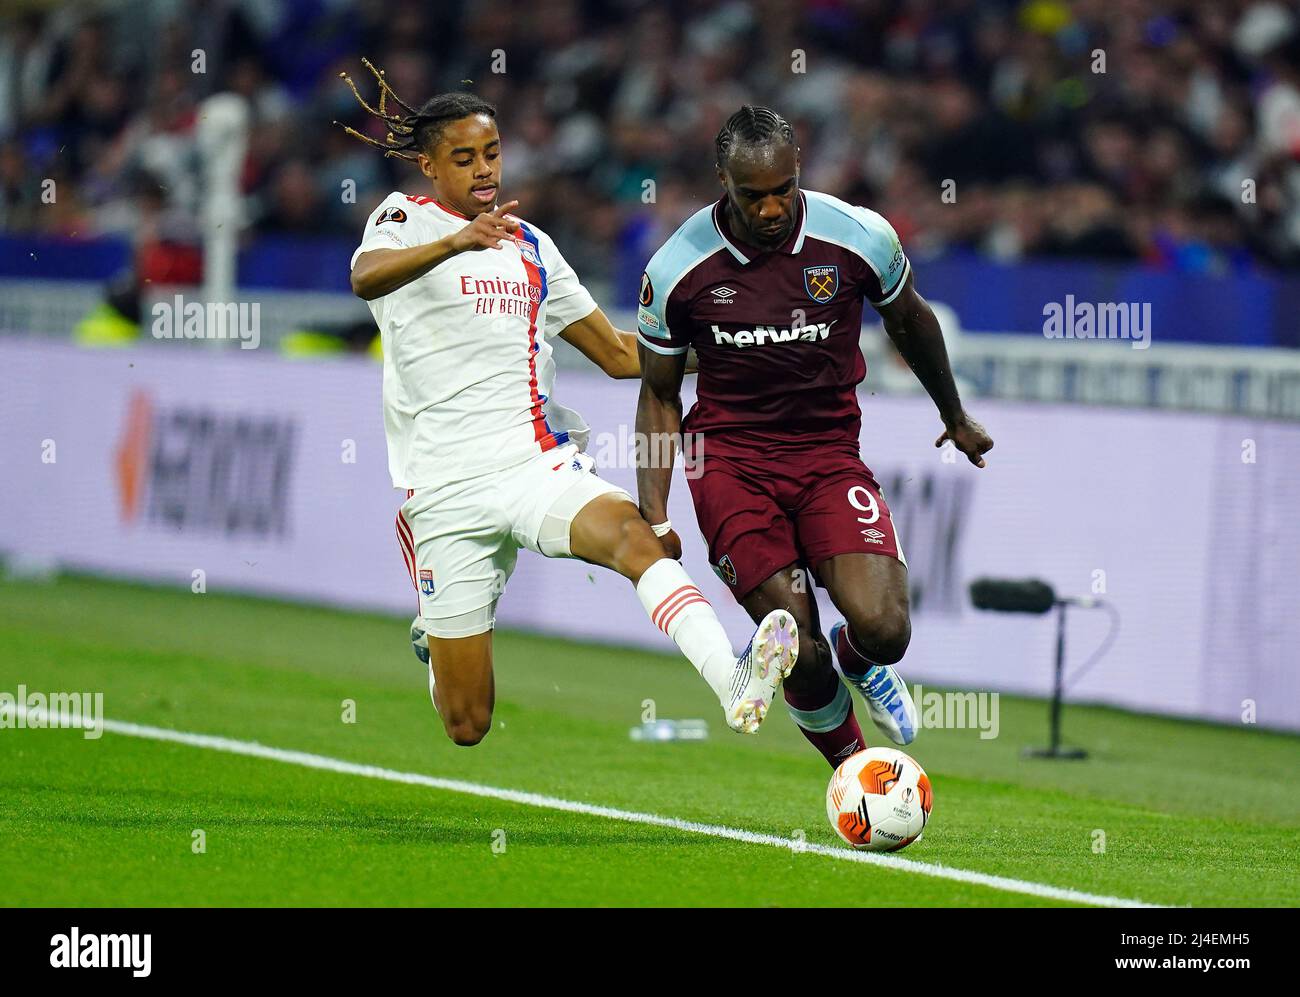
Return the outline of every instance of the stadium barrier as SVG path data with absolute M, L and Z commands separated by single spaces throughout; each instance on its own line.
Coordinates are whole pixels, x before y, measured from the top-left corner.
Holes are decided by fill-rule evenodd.
M 1067 692 L 1070 700 L 1300 731 L 1300 616 L 1293 607 L 1300 538 L 1293 500 L 1300 491 L 1300 425 L 1235 416 L 987 401 L 974 408 L 998 443 L 984 472 L 931 445 L 940 428 L 928 399 L 864 395 L 863 451 L 894 510 L 909 563 L 916 626 L 904 672 L 911 681 L 1042 695 L 1050 690 L 1053 625 L 973 611 L 964 597 L 967 581 L 979 575 L 1043 577 L 1065 595 L 1096 595 L 1116 606 L 1123 624 L 1109 653 Z M 96 352 L 42 339 L 0 339 L 1 421 L 0 551 L 16 564 L 77 569 L 180 586 L 196 593 L 238 591 L 359 609 L 415 613 L 416 600 L 396 543 L 394 517 L 401 497 L 387 483 L 378 365 L 361 357 L 306 365 L 262 354 L 165 346 Z M 577 562 L 550 562 L 525 554 L 500 606 L 501 626 L 670 651 L 669 641 L 649 624 L 625 580 Z M 632 490 L 636 385 L 572 369 L 561 374 L 556 397 L 579 407 L 595 430 L 590 448 L 607 478 Z M 739 644 L 751 628 L 707 563 L 680 468 L 669 508 L 685 544 L 685 562 Z M 1108 619 L 1098 612 L 1070 619 L 1072 666 L 1106 638 Z M 391 644 L 374 648 L 375 655 L 406 654 L 405 629 L 395 626 Z
M 991 333 L 1034 333 L 1042 328 L 1045 306 L 1069 292 L 1076 302 L 1145 302 L 1151 309 L 1155 342 L 1290 348 L 1300 347 L 1300 275 L 1249 266 L 1218 273 L 1160 269 L 1148 265 L 1054 258 L 996 262 L 980 254 L 954 250 L 935 258 L 911 248 L 921 291 L 929 300 L 959 303 L 965 327 Z M 293 290 L 342 293 L 349 292 L 347 261 L 356 245 L 355 237 L 309 237 L 280 234 L 252 238 L 239 252 L 234 287 L 262 290 Z M 133 242 L 123 235 L 80 239 L 0 232 L 0 278 L 31 280 L 108 280 L 131 263 Z M 641 268 L 657 246 L 634 239 L 613 247 L 606 284 L 583 275 L 594 295 L 611 310 L 635 311 Z
M 1154 340 L 1152 349 L 1132 349 L 1127 341 L 1049 340 L 1040 336 L 963 332 L 952 309 L 932 301 L 940 315 L 964 395 L 1006 399 L 1217 412 L 1300 421 L 1300 351 L 1259 347 L 1203 346 Z M 235 295 L 235 302 L 253 302 L 259 307 L 259 349 L 278 352 L 306 330 L 334 337 L 355 326 L 360 332 L 373 324 L 366 304 L 348 293 L 246 289 Z M 82 281 L 0 280 L 0 335 L 62 339 L 102 304 L 102 286 Z M 910 394 L 921 390 L 913 375 L 899 362 L 878 326 L 865 327 L 861 344 L 872 372 L 867 389 L 885 394 Z M 142 326 L 135 336 L 150 341 L 155 304 L 171 302 L 177 293 L 189 300 L 204 300 L 199 288 L 150 286 L 140 299 Z M 556 355 L 559 367 L 583 369 L 587 360 L 559 342 Z M 620 328 L 634 328 L 635 313 L 612 311 L 611 318 Z M 200 348 L 238 348 L 238 342 L 186 341 Z

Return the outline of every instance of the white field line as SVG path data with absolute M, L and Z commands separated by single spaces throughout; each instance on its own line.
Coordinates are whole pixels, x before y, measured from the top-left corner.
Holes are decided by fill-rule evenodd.
M 1046 899 L 1104 907 L 1144 907 L 1161 906 L 1113 896 L 1093 894 L 1071 889 L 908 859 L 897 855 L 851 850 L 741 829 L 613 808 L 534 793 L 350 762 L 322 755 L 267 746 L 259 743 L 105 719 L 100 721 L 103 730 L 126 736 L 179 744 L 343 774 L 383 780 L 529 806 L 658 827 L 717 838 L 868 865 Z M 18 706 L 31 718 L 47 719 L 47 711 Z

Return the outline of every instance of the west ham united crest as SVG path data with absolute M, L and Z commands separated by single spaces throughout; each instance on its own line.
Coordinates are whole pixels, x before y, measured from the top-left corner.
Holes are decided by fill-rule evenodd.
M 718 576 L 728 585 L 734 587 L 737 583 L 737 574 L 733 564 L 729 556 L 724 554 L 714 569 Z
M 434 594 L 435 588 L 432 571 L 427 569 L 420 569 L 419 574 L 419 589 L 424 596 L 430 597 Z
M 835 295 L 838 289 L 838 267 L 833 265 L 804 268 L 805 289 L 812 300 L 819 303 L 829 302 Z

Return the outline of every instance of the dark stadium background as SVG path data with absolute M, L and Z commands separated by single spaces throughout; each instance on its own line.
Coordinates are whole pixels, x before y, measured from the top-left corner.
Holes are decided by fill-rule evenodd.
M 336 76 L 345 69 L 366 87 L 360 56 L 374 60 L 409 103 L 466 83 L 497 105 L 507 149 L 507 183 L 527 216 L 552 233 L 603 303 L 630 306 L 643 262 L 682 218 L 715 194 L 711 143 L 719 122 L 742 101 L 768 102 L 792 118 L 802 144 L 804 184 L 873 207 L 891 220 L 925 276 L 927 294 L 944 301 L 967 289 L 996 286 L 998 294 L 965 295 L 964 326 L 986 331 L 1034 331 L 1042 316 L 1023 303 L 1048 282 L 1070 281 L 1079 296 L 1118 286 L 1184 307 L 1167 336 L 1189 341 L 1299 347 L 1300 175 L 1300 49 L 1293 8 L 1266 2 L 834 2 L 441 2 L 126 2 L 9 4 L 0 51 L 0 259 L 7 276 L 29 275 L 33 246 L 42 248 L 40 273 L 108 278 L 129 265 L 156 282 L 198 265 L 195 256 L 158 251 L 158 245 L 196 247 L 200 239 L 191 137 L 199 100 L 225 88 L 251 101 L 254 134 L 240 180 L 251 228 L 243 237 L 242 276 L 279 287 L 347 289 L 344 269 L 319 265 L 336 246 L 351 246 L 369 209 L 390 190 L 414 183 L 410 167 L 378 156 L 329 124 L 335 118 L 382 137 Z M 59 181 L 63 195 L 53 211 L 41 204 L 33 176 Z M 337 192 L 346 177 L 357 182 L 356 203 L 343 204 Z M 946 204 L 934 196 L 944 181 L 955 181 L 958 198 Z M 641 202 L 645 179 L 657 182 L 655 210 Z M 207 72 L 191 72 L 191 52 L 202 47 Z M 1254 180 L 1254 202 L 1243 204 L 1241 181 Z M 491 71 L 495 49 L 506 53 L 505 73 Z M 1092 71 L 1098 48 L 1105 49 L 1106 73 Z M 801 50 L 806 72 L 790 71 Z

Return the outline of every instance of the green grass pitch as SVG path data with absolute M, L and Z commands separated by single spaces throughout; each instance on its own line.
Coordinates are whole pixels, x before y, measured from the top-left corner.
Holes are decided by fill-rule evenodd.
M 0 692 L 102 691 L 109 719 L 225 737 L 365 764 L 834 845 L 822 802 L 829 770 L 777 708 L 754 739 L 726 732 L 711 696 L 687 663 L 674 656 L 508 633 L 497 634 L 498 701 L 493 732 L 475 749 L 456 748 L 442 734 L 400 619 L 69 576 L 52 583 L 0 581 Z M 760 905 L 802 906 L 1057 905 L 1054 899 L 819 855 L 345 774 L 107 732 L 95 741 L 77 731 L 1 729 L 0 745 L 0 903 L 11 905 Z M 924 839 L 903 853 L 907 859 L 1123 899 L 1178 905 L 1300 905 L 1300 738 L 1073 706 L 1065 711 L 1068 739 L 1092 752 L 1085 762 L 1024 761 L 1019 749 L 1045 738 L 1044 703 L 1003 696 L 1000 737 L 982 741 L 974 730 L 924 730 L 911 750 L 935 782 L 935 811 Z M 713 735 L 702 743 L 640 744 L 628 738 L 648 698 L 662 717 L 704 717 Z M 355 701 L 355 723 L 343 723 L 344 700 Z M 196 830 L 204 832 L 206 850 L 192 850 Z

